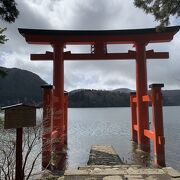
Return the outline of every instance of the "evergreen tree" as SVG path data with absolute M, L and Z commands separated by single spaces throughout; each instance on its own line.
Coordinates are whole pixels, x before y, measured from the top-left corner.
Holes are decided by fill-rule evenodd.
M 170 16 L 176 16 L 177 18 L 180 17 L 180 0 L 134 0 L 134 5 L 137 7 L 142 8 L 145 12 L 145 13 L 149 14 L 149 13 L 153 15 L 155 18 L 155 20 L 160 22 L 160 25 L 158 26 L 163 27 L 169 25 L 170 22 L 169 21 Z
M 4 21 L 10 23 L 12 23 L 16 21 L 14 20 L 18 17 L 19 13 L 18 9 L 16 8 L 17 4 L 16 4 L 15 0 L 0 0 L 0 18 Z M 0 28 L 0 44 L 4 44 L 8 39 L 6 39 L 6 36 L 2 33 L 7 29 L 5 28 Z M 0 77 L 2 77 L 6 75 L 6 72 L 0 70 Z

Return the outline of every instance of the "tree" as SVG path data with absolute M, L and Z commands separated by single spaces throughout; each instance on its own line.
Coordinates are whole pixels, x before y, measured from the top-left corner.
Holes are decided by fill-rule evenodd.
M 170 22 L 169 21 L 170 16 L 176 16 L 178 18 L 180 15 L 180 0 L 134 0 L 134 5 L 139 8 L 141 8 L 148 14 L 152 14 L 155 18 L 156 21 L 160 22 L 160 23 L 159 27 L 163 27 L 169 25 Z
M 18 17 L 19 13 L 18 9 L 16 8 L 17 4 L 16 4 L 15 0 L 0 0 L 0 18 L 4 21 L 10 23 L 12 23 L 16 21 L 14 20 Z M 0 28 L 0 44 L 4 44 L 8 39 L 5 38 L 7 37 L 3 34 L 6 29 L 7 28 Z M 0 77 L 4 77 L 6 74 L 7 73 L 0 70 Z
M 40 166 L 39 162 L 38 161 L 41 154 L 41 124 L 39 125 L 34 127 L 28 128 L 24 128 L 23 139 L 23 157 L 24 155 L 23 162 L 22 172 L 23 178 L 24 180 L 28 180 L 30 177 L 34 169 Z M 0 180 L 2 179 L 9 180 L 14 180 L 15 178 L 15 145 L 16 147 L 15 138 L 15 131 L 11 129 L 7 130 L 4 129 L 2 124 L 0 124 Z
M 4 21 L 10 23 L 12 23 L 16 21 L 14 20 L 18 17 L 19 13 L 18 9 L 16 8 L 17 4 L 15 1 L 16 0 L 0 0 L 0 18 Z M 6 36 L 1 34 L 7 29 L 5 28 L 1 28 L 0 31 L 0 43 L 2 44 L 6 41 L 8 40 L 4 37 Z

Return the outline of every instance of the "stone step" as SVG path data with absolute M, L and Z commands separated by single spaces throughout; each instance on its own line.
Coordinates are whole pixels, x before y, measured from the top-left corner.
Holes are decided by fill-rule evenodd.
M 125 165 L 124 169 L 119 167 L 118 169 L 117 167 L 111 168 L 102 168 L 102 166 L 99 168 L 97 167 L 93 169 L 86 169 L 76 170 L 78 169 L 72 170 L 66 170 L 64 176 L 66 177 L 63 179 L 68 180 L 75 179 L 80 180 L 89 179 L 95 179 L 99 180 L 104 178 L 108 176 L 113 176 L 118 178 L 129 179 L 145 179 L 149 177 L 158 177 L 158 179 L 166 180 L 171 179 L 169 175 L 166 174 L 164 170 L 160 169 L 145 168 L 133 167 L 128 167 L 128 169 Z
M 94 165 L 90 166 L 81 166 L 79 170 L 76 169 L 72 170 L 66 170 L 64 176 L 57 180 L 144 180 L 142 179 L 149 180 L 179 180 L 180 178 L 180 172 L 170 167 L 160 168 L 144 168 L 139 165 L 121 165 L 111 166 Z
M 138 174 L 145 175 L 158 175 L 165 174 L 165 171 L 161 170 L 163 169 L 158 169 L 142 168 L 133 168 L 131 167 L 127 169 L 111 168 L 106 169 L 96 168 L 92 170 L 91 169 L 77 170 L 78 169 L 70 170 L 66 170 L 64 175 L 66 176 L 79 175 L 129 175 L 140 175 Z
M 115 168 L 120 169 L 128 169 L 129 167 L 138 168 L 142 168 L 142 166 L 140 165 L 129 165 L 125 164 L 127 165 L 110 165 L 112 166 L 104 165 L 94 165 L 80 166 L 79 165 L 78 170 L 85 170 L 89 169 L 92 170 L 96 168 L 105 169 L 111 169 Z

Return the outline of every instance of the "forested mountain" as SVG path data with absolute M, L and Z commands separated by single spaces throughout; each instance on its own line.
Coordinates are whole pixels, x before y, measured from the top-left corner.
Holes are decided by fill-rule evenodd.
M 17 68 L 8 68 L 0 67 L 0 70 L 2 70 L 6 72 L 8 74 L 4 77 L 0 77 L 0 106 L 8 105 L 17 103 L 22 102 L 34 104 L 41 104 L 42 99 L 41 86 L 42 85 L 46 83 L 44 80 L 43 80 L 37 75 L 31 72 L 26 70 L 22 70 Z
M 69 107 L 128 107 L 130 104 L 130 92 L 131 90 L 122 88 L 124 89 L 112 90 L 113 91 L 98 90 L 94 90 L 82 89 L 76 90 L 69 92 Z M 163 93 L 163 105 L 166 106 L 180 106 L 180 90 L 164 90 Z
M 119 90 L 115 91 L 97 90 L 93 90 L 84 89 L 80 90 L 77 90 L 69 92 L 69 107 L 125 107 L 129 106 L 129 92 L 122 92 Z
M 13 104 L 23 102 L 31 104 L 42 105 L 42 94 L 41 85 L 47 83 L 37 75 L 33 73 L 28 71 L 15 68 L 6 68 L 0 67 L 0 70 L 6 71 L 8 73 L 4 78 L 0 77 L 0 106 L 10 105 Z M 111 91 L 103 90 L 77 89 L 69 92 L 69 107 L 125 107 L 129 106 L 129 96 L 131 89 L 122 88 L 116 89 Z M 180 106 L 180 90 L 164 90 L 163 93 L 164 101 L 164 105 L 168 106 Z

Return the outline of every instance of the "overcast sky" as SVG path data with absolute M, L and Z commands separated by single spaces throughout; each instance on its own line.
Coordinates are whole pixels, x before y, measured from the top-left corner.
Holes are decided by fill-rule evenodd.
M 9 40 L 5 45 L 1 45 L 0 50 L 0 66 L 9 67 L 15 67 L 31 71 L 37 74 L 48 83 L 52 83 L 52 62 L 34 62 L 30 61 L 30 53 L 43 53 L 47 50 L 51 50 L 51 46 L 39 46 L 27 44 L 22 36 L 18 32 L 17 28 L 37 28 L 50 29 L 69 30 L 88 29 L 92 30 L 115 29 L 151 28 L 157 25 L 152 15 L 147 15 L 141 10 L 134 7 L 133 0 L 59 0 L 17 0 L 20 15 L 14 24 L 7 24 L 1 21 L 0 27 L 8 27 L 6 34 Z M 65 63 L 65 89 L 69 91 L 78 88 L 103 89 L 107 89 L 128 88 L 135 89 L 135 61 L 69 61 Z M 166 89 L 180 89 L 180 32 L 175 35 L 174 40 L 169 43 L 157 44 L 152 44 L 147 46 L 147 50 L 152 48 L 157 51 L 169 51 L 170 55 L 170 60 L 148 60 L 148 84 L 155 83 L 164 83 Z M 132 45 L 116 45 L 108 47 L 108 52 L 126 52 L 133 49 Z M 64 50 L 70 50 L 73 52 L 90 52 L 90 47 L 69 46 Z M 180 25 L 180 20 L 171 17 L 171 25 Z

